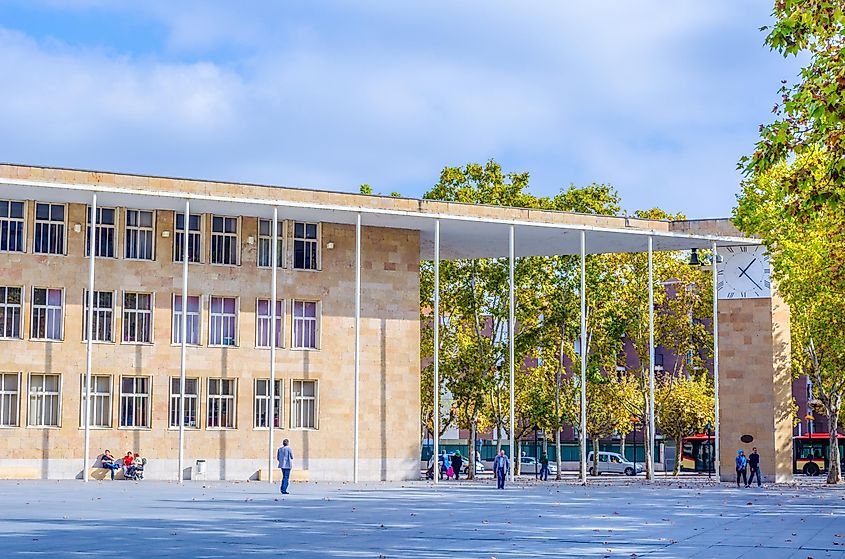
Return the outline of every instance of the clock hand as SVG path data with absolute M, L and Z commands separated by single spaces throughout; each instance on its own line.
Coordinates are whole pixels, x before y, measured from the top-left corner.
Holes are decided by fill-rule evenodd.
M 756 260 L 756 256 L 744 269 L 740 267 L 740 274 L 743 275 L 744 275 L 751 266 Z
M 740 268 L 740 277 L 744 276 L 755 285 L 758 289 L 762 291 L 763 290 L 756 281 L 749 276 L 746 272 L 747 268 L 744 270 Z M 749 266 L 750 268 L 750 263 Z

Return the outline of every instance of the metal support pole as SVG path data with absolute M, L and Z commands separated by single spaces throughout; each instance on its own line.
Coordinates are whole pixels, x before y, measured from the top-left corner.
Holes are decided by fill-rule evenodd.
M 180 383 L 179 414 L 179 437 L 177 482 L 183 483 L 184 471 L 185 392 L 186 376 L 187 322 L 188 290 L 189 237 L 190 225 L 190 202 L 186 199 L 184 212 L 182 248 L 183 261 L 182 266 L 182 292 L 181 296 L 182 310 L 180 329 L 181 334 L 180 355 Z
M 268 390 L 267 416 L 268 428 L 268 483 L 273 484 L 274 459 L 275 455 L 274 450 L 275 406 L 275 380 L 276 362 L 277 294 L 278 245 L 278 208 L 274 207 L 273 212 L 271 245 L 271 296 L 270 307 L 271 323 L 269 336 L 270 346 L 270 376 Z
M 582 484 L 587 482 L 586 412 L 586 385 L 587 353 L 586 308 L 586 233 L 582 229 L 580 241 L 581 256 L 580 269 L 581 275 L 580 298 L 580 361 L 581 369 L 580 392 L 580 425 L 579 430 L 580 460 L 579 477 Z
M 654 463 L 653 465 L 656 438 L 655 435 L 655 355 L 654 332 L 654 298 L 653 257 L 653 236 L 648 236 L 648 293 L 649 315 L 649 398 L 648 402 L 649 454 L 646 458 L 646 466 L 651 465 L 648 472 L 652 477 L 654 473 Z
M 716 243 L 713 241 L 711 258 L 712 264 L 713 314 L 713 364 L 714 386 L 714 415 L 715 423 L 714 427 L 715 451 L 715 471 L 717 480 L 721 481 L 720 470 L 720 426 L 719 403 L 719 369 L 718 316 L 718 277 L 717 260 L 718 256 Z
M 514 449 L 515 441 L 514 437 L 515 429 L 514 383 L 515 381 L 515 348 L 514 343 L 515 317 L 514 270 L 514 225 L 511 224 L 509 228 L 509 325 L 508 329 L 509 339 L 509 391 L 510 397 L 509 414 L 510 436 L 510 459 L 511 467 L 509 470 L 509 477 L 512 483 L 514 479 L 515 461 L 515 453 Z M 476 441 L 472 441 L 473 446 Z
M 89 253 L 89 270 L 87 300 L 88 307 L 87 312 L 87 334 L 86 357 L 85 398 L 83 479 L 85 483 L 89 481 L 90 428 L 91 394 L 92 358 L 93 346 L 93 320 L 95 261 L 96 250 L 97 194 L 93 193 L 90 210 Z
M 355 346 L 354 351 L 354 416 L 353 459 L 353 482 L 358 483 L 359 473 L 359 384 L 360 362 L 360 321 L 361 299 L 361 215 L 359 212 L 356 217 L 355 258 L 355 311 L 354 342 Z
M 434 319 L 433 323 L 434 345 L 434 361 L 433 426 L 433 456 L 434 484 L 438 483 L 440 473 L 439 454 L 439 390 L 440 386 L 439 375 L 439 356 L 440 290 L 440 222 L 438 218 L 435 222 L 434 272 Z

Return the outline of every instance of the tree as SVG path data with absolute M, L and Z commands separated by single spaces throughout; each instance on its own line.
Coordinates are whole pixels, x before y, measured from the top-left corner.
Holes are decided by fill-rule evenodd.
M 842 478 L 838 445 L 836 439 L 845 391 L 845 268 L 842 263 L 842 255 L 845 250 L 845 233 L 841 226 L 841 209 L 821 207 L 816 211 L 796 214 L 789 208 L 795 197 L 792 193 L 794 168 L 813 169 L 812 179 L 820 181 L 827 180 L 830 167 L 827 154 L 813 153 L 799 158 L 793 165 L 781 164 L 744 182 L 734 214 L 734 222 L 743 232 L 758 235 L 763 239 L 770 257 L 773 279 L 778 293 L 789 305 L 794 374 L 800 371 L 811 376 L 818 400 L 829 419 L 830 442 L 828 483 L 839 483 Z
M 741 159 L 739 165 L 752 178 L 763 175 L 776 168 L 788 196 L 788 210 L 793 216 L 826 208 L 834 213 L 839 207 L 839 215 L 827 216 L 841 227 L 845 219 L 841 210 L 845 202 L 845 131 L 842 124 L 845 119 L 845 7 L 840 0 L 776 0 L 773 12 L 776 22 L 771 28 L 763 27 L 768 33 L 765 43 L 784 57 L 799 56 L 809 59 L 807 65 L 802 68 L 799 81 L 791 86 L 784 81 L 780 90 L 780 102 L 774 106 L 775 121 L 770 124 L 760 126 L 760 139 L 753 154 Z M 823 153 L 825 157 L 820 162 L 803 157 L 815 153 Z
M 656 390 L 656 424 L 664 436 L 672 438 L 675 442 L 675 448 L 680 452 L 683 446 L 683 438 L 696 432 L 701 432 L 707 423 L 715 421 L 713 387 L 708 377 L 702 375 L 696 378 L 688 377 L 683 375 L 677 376 L 664 375 Z M 680 471 L 681 460 L 679 456 L 675 461 L 673 475 L 677 476 Z

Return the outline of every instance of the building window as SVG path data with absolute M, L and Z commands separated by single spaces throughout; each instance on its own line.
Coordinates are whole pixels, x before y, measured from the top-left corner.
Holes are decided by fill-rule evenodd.
M 17 373 L 0 373 L 0 427 L 15 427 L 19 426 L 19 389 L 20 375 Z
M 152 339 L 152 295 L 147 293 L 132 293 L 128 292 L 124 293 L 123 304 L 123 342 L 128 343 L 151 343 Z
M 63 323 L 63 289 L 33 288 L 31 327 L 31 338 L 35 340 L 61 340 Z
M 91 405 L 89 417 L 89 426 L 94 427 L 106 428 L 111 427 L 111 410 L 112 404 L 111 391 L 111 377 L 106 375 L 92 375 L 91 380 Z M 86 403 L 86 378 L 83 374 L 81 381 L 81 396 L 80 425 L 84 427 L 84 422 Z
M 93 324 L 93 333 L 92 340 L 100 342 L 113 342 L 113 320 L 114 294 L 109 291 L 94 291 Z M 83 291 L 83 306 L 84 310 L 83 319 L 83 340 L 88 340 L 88 290 Z
M 211 263 L 215 264 L 234 265 L 238 264 L 238 253 L 239 249 L 238 238 L 238 219 L 234 217 L 213 216 L 212 225 Z
M 96 247 L 95 256 L 100 257 L 114 257 L 115 253 L 114 249 L 115 245 L 115 218 L 116 210 L 109 208 L 101 208 L 97 207 L 97 214 L 95 240 Z M 86 214 L 86 246 L 85 255 L 90 256 L 90 225 L 91 219 L 90 215 L 91 209 L 89 205 Z
M 233 297 L 220 297 L 210 296 L 210 322 L 209 345 L 216 346 L 237 346 L 237 298 Z
M 25 248 L 24 243 L 24 203 L 19 201 L 0 200 L 0 252 L 24 252 Z
M 208 404 L 207 427 L 212 428 L 235 428 L 235 379 L 208 379 Z
M 0 287 L 0 338 L 9 339 L 22 339 L 22 288 L 18 287 Z
M 268 408 L 270 396 L 269 391 L 270 382 L 269 379 L 255 379 L 254 424 L 254 428 L 268 428 Z M 273 424 L 274 428 L 281 428 L 281 407 L 283 386 L 281 380 L 274 380 L 275 391 L 273 399 Z
M 29 387 L 28 425 L 35 427 L 58 427 L 60 423 L 60 376 L 56 374 L 34 374 L 30 374 Z
M 120 416 L 119 427 L 125 427 L 148 428 L 150 425 L 150 379 L 147 377 L 122 377 L 121 381 L 120 410 Z
M 195 429 L 199 427 L 198 422 L 198 414 L 199 380 L 195 378 L 185 378 L 184 423 L 184 427 Z M 173 428 L 179 428 L 180 390 L 180 377 L 171 377 L 170 395 L 169 426 Z
M 153 254 L 154 231 L 153 227 L 154 219 L 154 212 L 146 210 L 126 210 L 125 253 L 125 258 L 130 259 L 153 260 Z
M 270 267 L 270 263 L 272 259 L 272 220 L 268 220 L 260 219 L 258 231 L 258 267 Z M 277 219 L 277 259 L 276 266 L 279 268 L 283 267 L 284 259 L 284 253 L 283 249 L 284 241 L 284 221 Z
M 294 222 L 294 256 L 293 263 L 295 269 L 318 270 L 318 251 L 319 247 L 318 230 L 318 224 L 314 223 Z
M 200 345 L 200 296 L 187 296 L 187 305 L 186 344 L 191 345 Z M 174 295 L 173 309 L 172 340 L 174 344 L 181 344 L 182 320 L 182 295 Z
M 317 429 L 317 381 L 311 380 L 292 380 L 292 389 L 291 428 L 296 429 Z
M 317 311 L 318 303 L 306 301 L 293 301 L 293 342 L 292 347 L 296 349 L 318 349 L 317 339 L 318 326 Z
M 257 320 L 256 347 L 265 348 L 270 348 L 271 335 L 275 336 L 275 346 L 279 348 L 283 347 L 284 302 L 283 300 L 277 300 L 276 305 L 276 318 L 275 329 L 270 328 L 272 319 L 271 312 L 272 310 L 269 299 L 257 299 Z M 275 331 L 271 334 L 271 330 Z
M 65 236 L 65 206 L 61 204 L 36 203 L 36 207 L 34 241 L 34 252 L 42 254 L 64 254 Z
M 201 262 L 201 214 L 189 214 L 188 241 L 188 262 L 195 263 Z M 183 258 L 182 254 L 183 252 L 185 225 L 185 213 L 175 213 L 175 220 L 174 259 L 174 262 L 182 262 Z

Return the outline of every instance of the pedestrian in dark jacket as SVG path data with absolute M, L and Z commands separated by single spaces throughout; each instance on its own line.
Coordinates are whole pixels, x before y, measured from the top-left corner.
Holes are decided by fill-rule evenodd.
M 497 479 L 497 485 L 498 489 L 504 489 L 505 481 L 507 475 L 510 469 L 510 463 L 508 459 L 505 455 L 505 450 L 501 450 L 494 460 L 493 469 Z
M 456 481 L 459 479 L 459 475 L 460 469 L 463 463 L 462 457 L 459 451 L 455 451 L 451 458 L 451 463 L 454 473 Z
M 736 482 L 738 489 L 740 486 L 740 477 L 741 477 L 746 487 L 748 486 L 747 475 L 747 467 L 748 461 L 745 455 L 744 456 L 744 451 L 740 449 L 737 453 L 737 456 L 735 461 L 737 478 L 736 476 Z
M 540 462 L 541 466 L 539 474 L 539 479 L 543 481 L 547 481 L 549 473 L 549 460 L 547 455 L 544 451 L 540 458 Z
M 749 487 L 754 480 L 755 474 L 757 479 L 757 486 L 761 487 L 760 467 L 759 464 L 760 458 L 756 447 L 754 447 L 751 454 L 748 457 L 749 476 L 745 487 Z

